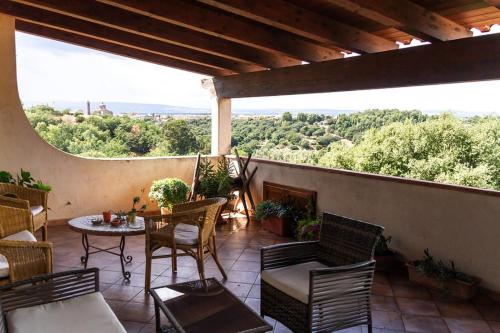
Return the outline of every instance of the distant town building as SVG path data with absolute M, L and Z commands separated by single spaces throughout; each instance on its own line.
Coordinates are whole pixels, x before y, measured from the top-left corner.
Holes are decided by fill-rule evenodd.
M 93 111 L 92 114 L 95 115 L 105 116 L 106 115 L 112 116 L 113 114 L 113 112 L 107 109 L 105 104 L 103 103 L 102 102 L 99 106 L 99 108 Z

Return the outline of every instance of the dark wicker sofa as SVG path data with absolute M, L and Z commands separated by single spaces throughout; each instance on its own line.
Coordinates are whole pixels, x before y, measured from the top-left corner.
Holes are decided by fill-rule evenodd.
M 374 247 L 380 235 L 383 231 L 383 227 L 324 212 L 319 241 L 287 243 L 266 247 L 261 250 L 261 316 L 267 315 L 279 321 L 295 332 L 330 332 L 360 325 L 368 325 L 368 331 L 372 332 L 370 305 L 370 296 L 375 264 L 373 257 Z

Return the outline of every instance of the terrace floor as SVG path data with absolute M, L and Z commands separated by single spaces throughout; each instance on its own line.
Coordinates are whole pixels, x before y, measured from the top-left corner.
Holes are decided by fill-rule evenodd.
M 374 282 L 372 306 L 374 333 L 388 332 L 465 333 L 500 333 L 500 303 L 496 303 L 484 296 L 479 296 L 471 302 L 462 302 L 445 299 L 439 294 L 418 286 L 410 284 L 404 270 L 398 270 L 389 274 L 377 274 Z M 100 278 L 101 290 L 108 302 L 124 325 L 128 332 L 154 332 L 154 311 L 152 299 L 144 292 L 144 236 L 127 237 L 126 251 L 135 258 L 128 268 L 133 273 L 129 284 L 122 279 L 118 257 L 103 253 L 89 257 L 89 267 L 100 267 Z M 263 246 L 289 241 L 261 230 L 259 223 L 252 223 L 247 229 L 243 220 L 234 221 L 219 227 L 218 238 L 220 259 L 228 274 L 227 287 L 258 312 L 260 300 L 260 258 L 259 249 Z M 60 271 L 81 268 L 80 257 L 83 251 L 80 234 L 72 231 L 64 226 L 54 226 L 49 228 L 49 240 L 54 243 L 54 271 Z M 153 287 L 198 278 L 196 265 L 193 259 L 186 257 L 179 259 L 177 277 L 172 277 L 169 259 L 160 259 L 153 262 Z M 100 246 L 111 246 L 118 243 L 118 238 L 89 236 L 90 243 Z M 213 261 L 209 258 L 206 263 L 207 277 L 212 276 L 222 278 Z M 267 319 L 274 327 L 274 332 L 290 332 L 287 328 L 268 317 Z M 342 331 L 346 333 L 361 333 L 367 332 L 366 326 Z

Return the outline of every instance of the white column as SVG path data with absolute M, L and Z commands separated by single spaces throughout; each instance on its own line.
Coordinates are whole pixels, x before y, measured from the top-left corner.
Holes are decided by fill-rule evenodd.
M 220 155 L 229 154 L 231 150 L 231 99 L 225 98 L 220 98 L 212 94 L 211 101 L 211 118 L 212 123 L 211 144 L 211 155 Z

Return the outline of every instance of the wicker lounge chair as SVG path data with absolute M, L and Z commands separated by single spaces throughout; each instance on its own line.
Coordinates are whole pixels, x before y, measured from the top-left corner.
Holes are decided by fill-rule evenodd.
M 0 333 L 48 332 L 55 333 L 64 333 L 68 332 L 77 333 L 89 332 L 102 333 L 126 333 L 126 331 L 99 291 L 98 268 L 93 268 L 85 270 L 77 270 L 39 276 L 0 287 Z
M 148 217 L 146 221 L 146 258 L 145 289 L 149 291 L 151 278 L 151 267 L 153 259 L 168 258 L 172 258 L 172 271 L 175 275 L 177 271 L 177 257 L 187 255 L 193 257 L 197 262 L 200 279 L 204 279 L 204 261 L 206 253 L 212 255 L 224 278 L 227 278 L 226 274 L 218 259 L 216 250 L 215 237 L 215 225 L 227 200 L 224 198 L 212 198 L 204 200 L 175 205 L 172 210 L 172 214 Z M 171 248 L 171 254 L 165 255 L 155 255 L 152 253 L 163 247 Z M 184 252 L 180 254 L 176 253 L 179 250 Z
M 41 229 L 42 231 L 42 240 L 47 242 L 48 236 L 48 208 L 47 204 L 48 196 L 48 192 L 42 190 L 23 187 L 17 185 L 2 183 L 0 183 L 0 205 L 8 206 L 23 209 L 31 213 L 32 217 L 33 228 L 35 232 Z M 4 196 L 6 195 L 11 195 L 16 197 Z
M 330 332 L 364 324 L 368 325 L 368 331 L 372 332 L 370 305 L 370 296 L 375 264 L 373 257 L 374 247 L 378 238 L 383 231 L 382 227 L 331 214 L 324 213 L 319 241 L 287 243 L 266 247 L 261 250 L 261 315 L 273 317 L 295 332 Z
M 33 228 L 31 214 L 28 210 L 4 206 L 0 206 L 0 285 L 30 278 L 36 275 L 52 273 L 52 244 L 47 242 L 38 242 L 33 234 Z

